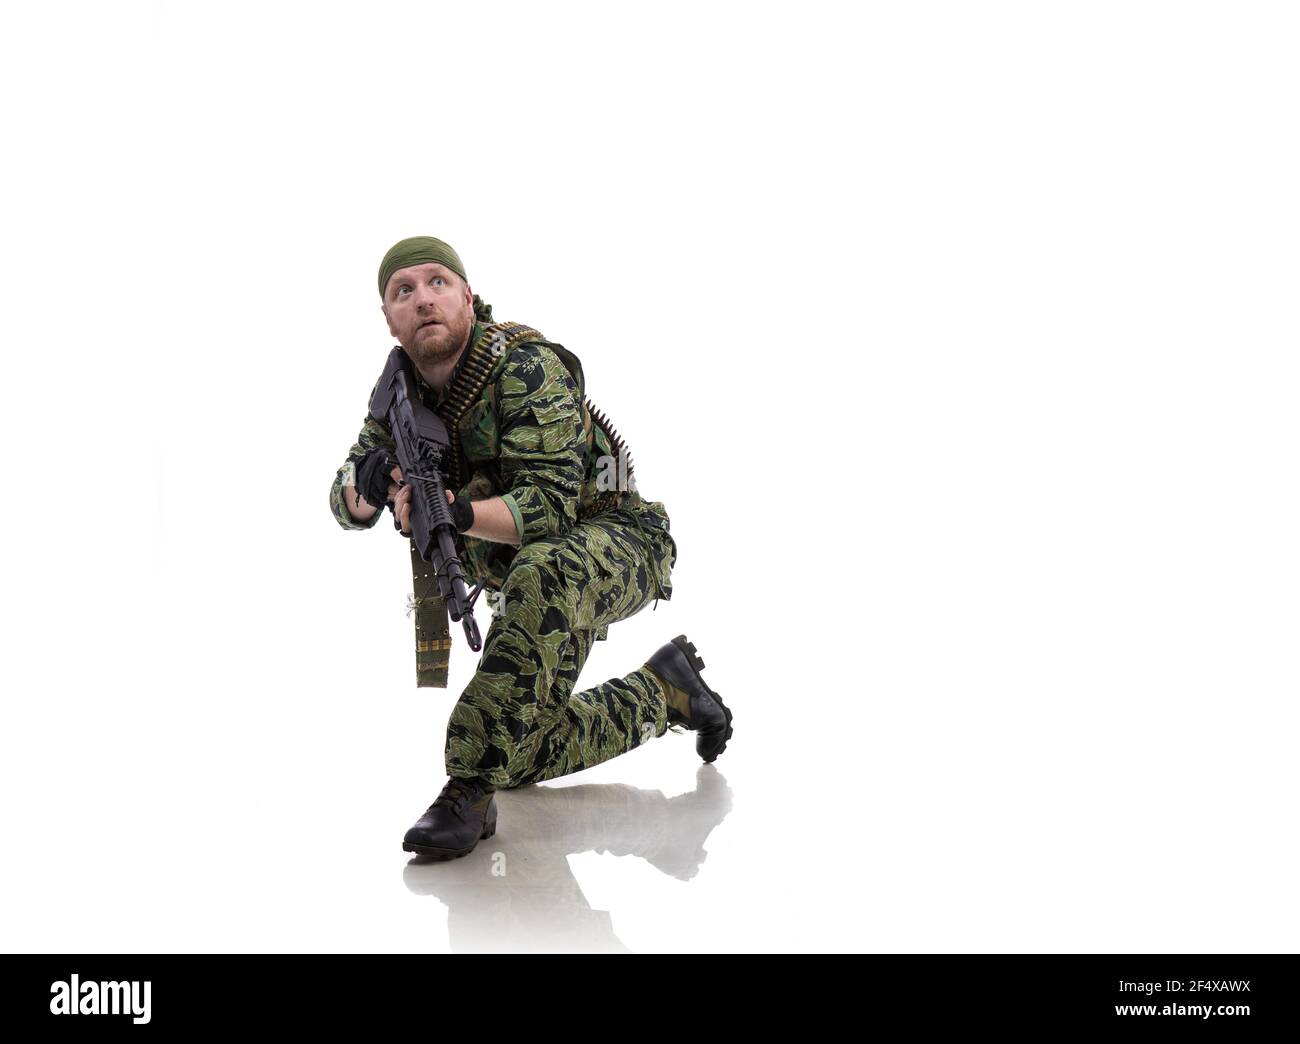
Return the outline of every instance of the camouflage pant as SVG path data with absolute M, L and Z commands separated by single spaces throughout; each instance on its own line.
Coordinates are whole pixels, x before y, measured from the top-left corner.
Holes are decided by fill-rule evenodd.
M 653 501 L 636 509 L 641 525 L 626 511 L 608 512 L 581 522 L 561 536 L 530 543 L 516 553 L 503 586 L 476 673 L 450 714 L 445 759 L 448 776 L 480 779 L 495 789 L 506 789 L 565 775 L 601 763 L 665 732 L 667 707 L 661 686 L 647 667 L 576 693 L 573 689 L 592 645 L 611 623 L 631 617 L 657 597 L 669 599 L 676 549 L 662 504 Z

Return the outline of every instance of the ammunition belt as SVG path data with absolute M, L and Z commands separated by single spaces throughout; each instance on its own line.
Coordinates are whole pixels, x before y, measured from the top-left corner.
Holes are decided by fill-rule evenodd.
M 530 342 L 545 342 L 545 338 L 536 330 L 519 323 L 501 322 L 486 326 L 482 335 L 468 350 L 455 380 L 446 397 L 436 411 L 447 427 L 451 445 L 448 464 L 449 485 L 458 489 L 466 480 L 461 464 L 461 442 L 459 422 L 472 405 L 480 399 L 498 360 L 519 345 Z M 590 399 L 583 396 L 583 407 L 594 423 L 604 433 L 615 455 L 615 469 L 626 459 L 629 485 L 633 475 L 633 463 L 627 446 L 606 414 L 594 407 Z M 613 490 L 601 493 L 581 515 L 586 517 L 618 507 L 628 495 L 626 490 Z
M 584 403 L 593 421 L 604 433 L 614 451 L 616 472 L 625 457 L 627 462 L 627 478 L 630 486 L 633 474 L 633 463 L 625 442 L 618 434 L 607 416 L 584 397 Z M 628 492 L 616 489 L 602 493 L 596 497 L 590 506 L 579 514 L 584 518 L 620 507 Z
M 545 340 L 539 332 L 519 323 L 503 322 L 485 326 L 483 336 L 469 348 L 453 386 L 436 411 L 447 426 L 451 445 L 448 472 L 451 486 L 456 489 L 463 485 L 467 478 L 462 472 L 459 422 L 471 406 L 480 398 L 498 360 L 517 345 L 530 341 Z

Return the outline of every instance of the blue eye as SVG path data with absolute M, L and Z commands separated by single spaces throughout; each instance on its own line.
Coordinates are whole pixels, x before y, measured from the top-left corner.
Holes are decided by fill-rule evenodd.
M 430 282 L 435 282 L 441 285 L 445 285 L 445 281 L 443 277 L 435 276 Z

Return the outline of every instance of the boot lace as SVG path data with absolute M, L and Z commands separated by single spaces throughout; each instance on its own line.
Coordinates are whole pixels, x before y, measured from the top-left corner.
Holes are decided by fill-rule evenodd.
M 472 801 L 481 792 L 471 784 L 451 778 L 435 800 L 434 805 L 442 804 L 450 806 L 454 809 L 459 809 Z

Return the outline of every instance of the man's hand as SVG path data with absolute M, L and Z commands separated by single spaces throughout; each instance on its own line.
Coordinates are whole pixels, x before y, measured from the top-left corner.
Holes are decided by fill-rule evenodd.
M 393 487 L 388 478 L 389 471 L 400 473 L 386 449 L 381 446 L 375 446 L 356 462 L 355 473 L 355 490 L 364 505 L 377 510 L 381 510 L 385 502 L 392 499 Z
M 395 467 L 392 474 L 396 483 L 401 483 L 390 486 L 390 494 L 392 502 L 392 508 L 396 524 L 404 536 L 411 536 L 411 486 L 402 482 L 400 468 Z M 449 506 L 455 498 L 449 489 L 446 494 Z

